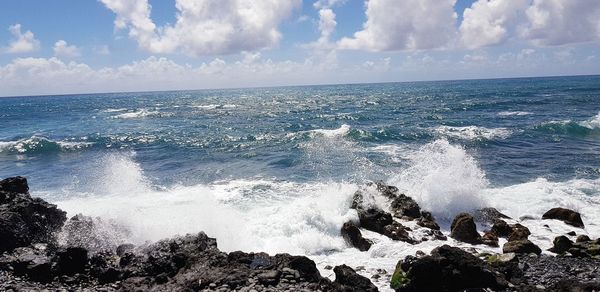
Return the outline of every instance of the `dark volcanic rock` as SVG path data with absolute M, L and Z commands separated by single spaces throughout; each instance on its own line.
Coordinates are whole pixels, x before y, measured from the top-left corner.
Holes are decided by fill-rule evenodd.
M 499 237 L 506 238 L 512 233 L 513 229 L 503 220 L 497 220 L 493 225 L 491 229 L 491 231 Z
M 498 290 L 506 287 L 507 283 L 502 277 L 498 276 L 488 264 L 482 260 L 458 248 L 448 246 L 444 245 L 433 250 L 430 256 L 425 256 L 420 258 L 408 257 L 404 260 L 399 262 L 391 280 L 391 286 L 397 291 L 460 291 L 468 289 L 487 288 Z
M 510 217 L 498 211 L 497 209 L 489 207 L 488 207 L 477 210 L 474 214 L 474 218 L 477 222 L 493 224 L 502 219 L 510 219 Z
M 350 222 L 345 222 L 341 229 L 341 233 L 346 242 L 355 247 L 361 251 L 368 251 L 372 244 L 370 240 L 363 238 L 362 234 L 359 229 L 354 223 Z
M 512 230 L 508 238 L 508 241 L 511 241 L 526 240 L 531 233 L 529 229 L 526 227 L 520 224 L 515 224 L 511 226 Z
M 457 240 L 464 242 L 473 244 L 477 244 L 481 243 L 481 235 L 477 232 L 475 223 L 473 218 L 470 214 L 466 213 L 461 213 L 455 217 L 451 225 L 451 237 Z
M 583 228 L 584 224 L 579 213 L 569 209 L 561 208 L 554 208 L 543 214 L 542 219 L 554 219 L 564 221 L 565 223 L 576 227 Z
M 426 211 L 422 211 L 421 213 L 421 217 L 418 219 L 417 224 L 418 226 L 429 228 L 433 230 L 440 230 L 440 226 L 436 223 L 435 219 L 431 213 Z
M 4 254 L 0 259 L 0 268 L 11 268 L 16 275 L 26 276 L 33 281 L 46 283 L 51 281 L 53 277 L 51 269 L 52 265 L 51 261 L 44 250 L 37 249 L 29 247 L 22 247 L 14 249 L 11 253 Z
M 419 206 L 414 199 L 403 194 L 399 194 L 391 203 L 390 207 L 392 212 L 394 212 L 394 216 L 401 217 L 405 216 L 413 219 L 417 218 L 421 216 L 421 210 Z
M 567 251 L 573 246 L 573 242 L 568 238 L 565 236 L 558 236 L 560 237 L 556 237 L 553 241 L 553 247 L 549 249 L 551 251 L 558 254 L 561 254 Z
M 584 242 L 588 242 L 592 240 L 586 235 L 580 235 L 576 238 L 576 242 L 579 243 Z
M 382 233 L 384 232 L 384 227 L 393 223 L 392 215 L 380 209 L 374 208 L 370 208 L 365 210 L 359 210 L 358 213 L 359 218 L 361 227 L 375 232 Z
M 372 284 L 370 280 L 358 274 L 351 268 L 345 265 L 337 266 L 333 269 L 336 276 L 335 282 L 333 283 L 335 291 L 352 292 L 374 292 L 378 291 L 377 287 Z
M 54 242 L 54 233 L 61 228 L 66 218 L 66 213 L 60 210 L 54 205 L 50 204 L 39 198 L 31 198 L 27 191 L 29 190 L 26 179 L 21 177 L 14 177 L 0 181 L 0 239 L 0 252 L 8 251 L 14 248 L 26 246 L 32 243 L 41 242 Z
M 86 249 L 78 247 L 69 247 L 65 249 L 58 251 L 56 255 L 57 259 L 57 268 L 59 273 L 63 275 L 73 275 L 77 273 L 83 273 L 85 269 L 88 264 L 88 252 Z
M 499 240 L 495 233 L 491 232 L 485 232 L 482 238 L 482 243 L 492 247 L 497 247 L 499 246 L 498 242 Z
M 129 234 L 128 230 L 113 222 L 103 220 L 97 217 L 95 218 L 79 214 L 72 217 L 65 223 L 59 236 L 67 246 L 78 247 L 83 247 L 87 249 L 91 252 L 95 252 L 113 250 L 119 246 Z
M 520 240 L 510 241 L 504 244 L 503 248 L 503 252 L 506 253 L 515 253 L 519 254 L 526 253 L 534 253 L 538 255 L 541 254 L 541 249 L 536 245 L 530 241 L 526 239 L 522 240 Z

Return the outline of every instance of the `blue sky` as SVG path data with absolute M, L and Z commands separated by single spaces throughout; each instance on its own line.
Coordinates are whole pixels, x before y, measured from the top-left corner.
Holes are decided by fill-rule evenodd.
M 20 0 L 0 2 L 0 95 L 19 95 L 117 91 L 131 91 L 312 84 L 427 80 L 589 74 L 600 74 L 600 1 L 594 0 L 294 0 L 259 0 L 251 2 L 242 0 Z

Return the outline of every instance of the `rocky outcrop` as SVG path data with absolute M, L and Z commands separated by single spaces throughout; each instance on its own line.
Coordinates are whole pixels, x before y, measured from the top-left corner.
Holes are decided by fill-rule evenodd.
M 343 237 L 347 243 L 361 251 L 368 251 L 372 244 L 370 240 L 363 238 L 362 234 L 357 226 L 352 222 L 345 222 L 341 229 L 342 238 Z
M 24 177 L 14 177 L 0 181 L 0 239 L 0 253 L 6 251 L 19 247 L 27 246 L 33 243 L 43 242 L 46 243 L 55 241 L 55 234 L 62 226 L 66 218 L 66 213 L 60 210 L 54 205 L 48 203 L 38 198 L 33 198 L 29 195 L 27 181 Z
M 495 273 L 487 263 L 471 254 L 455 247 L 444 245 L 433 250 L 430 255 L 419 258 L 409 257 L 399 262 L 393 275 L 391 281 L 391 287 L 398 291 L 460 291 L 470 289 L 486 288 L 497 290 L 507 287 L 507 283 L 502 277 Z
M 403 194 L 399 194 L 393 199 L 391 203 L 390 208 L 396 217 L 406 217 L 411 219 L 415 219 L 421 217 L 421 210 L 419 206 L 414 199 Z
M 489 207 L 487 207 L 478 210 L 474 212 L 474 218 L 476 222 L 486 223 L 489 224 L 493 224 L 497 222 L 499 220 L 506 219 L 510 219 L 510 217 L 498 211 L 497 209 Z
M 477 231 L 474 219 L 470 214 L 466 213 L 461 213 L 456 216 L 452 222 L 451 227 L 451 237 L 459 241 L 474 244 L 478 244 L 482 243 L 482 239 L 480 234 Z
M 542 219 L 551 219 L 560 220 L 572 226 L 580 228 L 584 228 L 584 224 L 579 213 L 569 209 L 563 208 L 554 208 L 543 214 Z
M 378 291 L 377 287 L 372 284 L 370 280 L 358 274 L 351 268 L 345 265 L 337 266 L 333 269 L 336 277 L 333 286 L 335 291 L 346 292 L 374 292 Z
M 408 228 L 404 227 L 401 223 L 394 221 L 391 214 L 377 208 L 361 209 L 357 209 L 357 210 L 361 227 L 371 231 L 379 233 L 388 237 L 394 240 L 398 240 L 413 243 L 416 241 L 410 237 L 408 233 Z

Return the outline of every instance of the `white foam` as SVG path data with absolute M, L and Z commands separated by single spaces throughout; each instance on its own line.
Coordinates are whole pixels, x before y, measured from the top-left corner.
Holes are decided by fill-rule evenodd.
M 113 116 L 113 118 L 120 119 L 132 119 L 150 117 L 157 116 L 161 115 L 159 111 L 153 111 L 145 109 L 139 109 L 141 110 L 120 114 Z
M 192 106 L 192 107 L 200 109 L 230 109 L 235 108 L 238 106 L 234 104 L 222 104 L 224 105 L 218 104 L 209 104 L 207 105 L 198 105 Z
M 325 136 L 326 137 L 336 137 L 343 136 L 349 133 L 349 132 L 351 128 L 348 124 L 344 124 L 339 127 L 340 128 L 334 129 L 315 129 L 310 132 Z
M 600 111 L 597 115 L 586 121 L 580 122 L 579 125 L 593 130 L 594 129 L 600 129 Z
M 112 109 L 114 108 L 110 108 L 105 110 L 101 111 L 103 112 L 108 113 L 121 112 L 129 110 L 126 108 L 120 108 Z
M 74 151 L 89 147 L 94 144 L 90 142 L 76 141 L 56 141 L 43 137 L 35 135 L 29 138 L 22 139 L 15 141 L 0 141 L 0 153 L 5 152 L 13 152 L 22 154 L 33 151 L 53 150 L 54 149 L 58 151 Z
M 483 171 L 479 167 L 476 160 L 461 147 L 450 144 L 447 140 L 437 140 L 422 147 L 410 156 L 410 165 L 400 171 L 389 180 L 390 184 L 394 185 L 413 198 L 424 208 L 431 211 L 438 217 L 449 219 L 460 212 L 471 211 L 485 206 L 485 200 L 479 193 L 488 186 L 488 182 Z
M 456 127 L 450 126 L 440 126 L 433 129 L 434 132 L 443 137 L 451 137 L 468 140 L 473 140 L 484 139 L 488 140 L 497 139 L 505 139 L 509 137 L 512 133 L 512 131 L 506 128 L 489 128 L 473 126 Z
M 502 111 L 504 112 L 500 112 L 496 115 L 501 116 L 522 116 L 534 114 L 532 112 L 522 111 Z

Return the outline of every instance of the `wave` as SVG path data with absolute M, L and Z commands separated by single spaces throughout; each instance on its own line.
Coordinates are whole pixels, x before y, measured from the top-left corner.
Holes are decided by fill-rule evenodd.
M 600 113 L 599 115 L 589 120 L 580 122 L 576 122 L 571 120 L 553 121 L 546 122 L 541 124 L 534 127 L 535 130 L 551 134 L 559 134 L 577 136 L 581 137 L 590 136 L 600 136 Z
M 107 113 L 111 113 L 127 111 L 129 109 L 125 108 L 118 108 L 112 109 L 114 108 L 110 108 L 108 109 L 102 110 L 102 112 Z
M 586 121 L 581 122 L 578 124 L 589 129 L 595 130 L 600 129 L 600 111 L 597 115 Z
M 193 108 L 204 109 L 230 109 L 235 108 L 238 106 L 234 104 L 210 104 L 208 105 L 198 105 L 192 106 Z
M 512 131 L 506 128 L 489 128 L 473 126 L 456 127 L 450 126 L 440 126 L 432 130 L 440 136 L 449 137 L 462 139 L 467 140 L 482 140 L 505 139 L 511 136 Z
M 130 112 L 120 114 L 113 116 L 113 118 L 118 119 L 130 119 L 143 118 L 150 117 L 161 116 L 161 113 L 158 111 L 153 111 L 145 109 L 141 109 L 141 110 Z
M 41 153 L 67 151 L 76 151 L 85 148 L 91 147 L 93 144 L 92 142 L 72 141 L 55 141 L 45 137 L 39 136 L 31 136 L 33 137 L 18 140 L 16 141 L 0 141 L 0 153 L 17 153 L 21 154 L 28 153 Z
M 496 115 L 501 116 L 522 116 L 534 114 L 532 112 L 522 111 L 502 111 L 504 112 L 500 112 Z
M 339 127 L 340 128 L 334 129 L 319 129 L 311 130 L 310 132 L 315 134 L 320 135 L 331 138 L 334 137 L 338 137 L 347 135 L 350 132 L 351 128 L 348 124 L 344 124 Z

